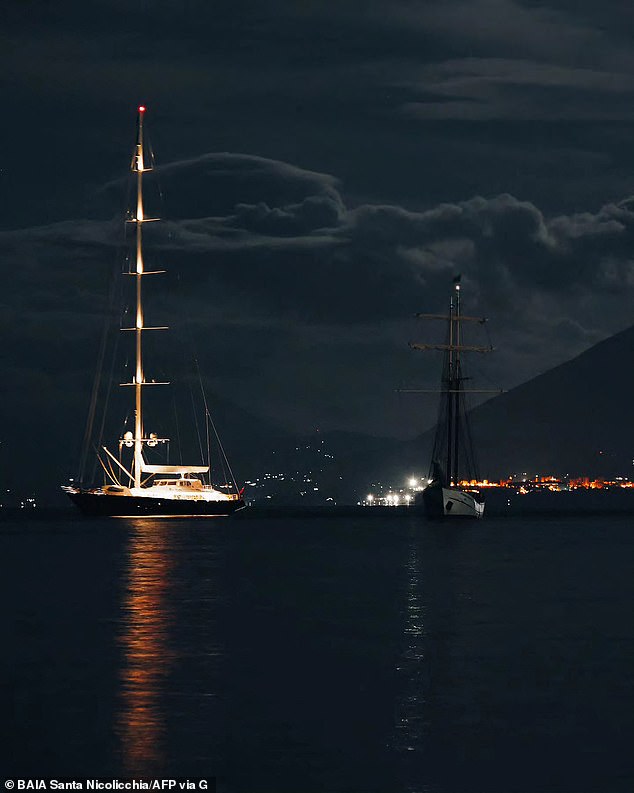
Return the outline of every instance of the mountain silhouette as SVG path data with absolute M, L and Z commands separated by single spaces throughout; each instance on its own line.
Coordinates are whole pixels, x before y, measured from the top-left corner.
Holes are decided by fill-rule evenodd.
M 599 477 L 625 476 L 634 479 L 634 422 L 632 416 L 632 398 L 634 394 L 634 326 L 593 346 L 574 358 L 474 408 L 469 414 L 480 477 L 494 480 L 514 474 L 546 474 Z M 347 438 L 347 452 L 341 451 L 340 468 L 345 480 L 355 485 L 357 500 L 376 482 L 402 488 L 411 475 L 427 475 L 434 433 L 432 429 L 416 438 L 405 441 L 378 439 L 357 452 L 354 435 Z
M 634 326 L 601 342 L 572 359 L 473 409 L 470 416 L 480 475 L 492 480 L 517 473 L 581 476 L 634 476 L 634 422 L 631 417 L 634 389 L 634 330 Z M 355 503 L 375 486 L 404 487 L 411 475 L 426 476 L 434 430 L 405 441 L 342 431 L 296 435 L 225 400 L 211 398 L 211 407 L 238 482 L 261 480 L 250 492 L 258 502 L 267 496 L 278 505 L 286 503 Z M 42 504 L 66 503 L 58 487 L 72 471 L 79 454 L 80 429 L 73 422 L 78 406 L 34 391 L 15 394 L 6 414 L 11 420 L 6 423 L 0 448 L 4 496 L 7 490 L 20 496 L 36 493 Z
M 634 456 L 634 423 L 632 419 L 632 398 L 634 394 L 634 327 L 630 327 L 588 349 L 578 356 L 487 402 L 472 411 L 472 429 L 482 472 L 494 477 L 522 471 L 598 476 L 631 475 Z

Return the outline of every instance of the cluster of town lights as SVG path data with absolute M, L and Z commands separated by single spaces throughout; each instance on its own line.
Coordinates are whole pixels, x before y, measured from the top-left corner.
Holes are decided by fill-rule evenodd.
M 634 488 L 634 483 L 626 477 L 618 477 L 609 480 L 603 478 L 591 479 L 587 477 L 568 477 L 543 476 L 537 475 L 530 478 L 523 474 L 523 478 L 513 476 L 496 481 L 482 480 L 460 481 L 459 487 L 498 488 L 512 489 L 522 495 L 532 491 L 539 490 L 561 491 L 566 490 L 586 490 L 624 488 Z
M 361 503 L 365 506 L 406 506 L 410 505 L 414 502 L 416 492 L 422 491 L 428 482 L 428 480 L 413 476 L 407 480 L 407 488 L 402 488 L 398 490 L 392 488 L 386 493 L 369 493 Z
M 368 494 L 365 501 L 366 505 L 397 506 L 400 504 L 410 504 L 414 497 L 408 493 L 404 494 L 400 493 L 394 493 L 390 492 L 384 496 L 374 496 L 374 494 Z
M 460 480 L 457 486 L 461 488 L 477 488 L 481 489 L 494 488 L 509 489 L 520 495 L 525 495 L 532 492 L 547 490 L 555 492 L 561 491 L 590 490 L 604 490 L 620 488 L 634 488 L 634 482 L 625 477 L 617 477 L 613 479 L 591 479 L 587 477 L 574 478 L 570 477 L 540 476 L 529 477 L 525 474 L 493 481 L 488 479 L 478 480 Z M 410 477 L 407 482 L 407 488 L 398 489 L 390 488 L 387 493 L 369 493 L 361 503 L 365 506 L 396 506 L 410 505 L 414 503 L 416 493 L 421 491 L 426 487 L 430 480 L 417 477 Z

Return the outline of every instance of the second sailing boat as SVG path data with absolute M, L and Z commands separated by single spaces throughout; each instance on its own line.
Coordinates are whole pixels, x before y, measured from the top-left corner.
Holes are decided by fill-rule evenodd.
M 445 344 L 428 344 L 410 343 L 411 348 L 419 350 L 440 350 L 444 353 L 440 393 L 441 397 L 429 475 L 429 483 L 422 493 L 423 504 L 428 518 L 482 518 L 485 505 L 482 494 L 469 483 L 477 480 L 476 464 L 465 402 L 465 394 L 477 392 L 473 389 L 464 389 L 465 379 L 462 368 L 462 353 L 467 352 L 487 353 L 493 351 L 491 346 L 474 346 L 463 343 L 462 324 L 466 322 L 484 323 L 487 319 L 461 315 L 461 279 L 458 275 L 454 280 L 447 315 L 421 314 L 416 315 L 424 319 L 439 319 L 447 322 L 447 338 Z
M 142 230 L 144 223 L 155 219 L 145 217 L 143 194 L 143 175 L 153 169 L 146 165 L 143 134 L 145 107 L 138 107 L 137 137 L 131 169 L 136 178 L 136 207 L 130 220 L 135 226 L 134 266 L 128 271 L 135 281 L 136 302 L 134 327 L 122 329 L 135 333 L 135 371 L 131 382 L 120 384 L 131 387 L 134 394 L 134 429 L 122 433 L 116 454 L 104 446 L 98 452 L 98 460 L 103 470 L 104 485 L 86 488 L 74 485 L 63 487 L 71 499 L 86 515 L 130 517 L 139 516 L 161 517 L 178 516 L 226 516 L 245 506 L 232 476 L 232 492 L 223 492 L 200 477 L 210 473 L 210 465 L 190 465 L 148 464 L 146 457 L 146 451 L 168 443 L 168 439 L 145 431 L 143 415 L 143 396 L 146 386 L 165 385 L 146 378 L 143 357 L 143 338 L 146 331 L 165 329 L 145 325 L 142 295 L 142 284 L 145 276 L 164 271 L 147 270 L 144 263 Z

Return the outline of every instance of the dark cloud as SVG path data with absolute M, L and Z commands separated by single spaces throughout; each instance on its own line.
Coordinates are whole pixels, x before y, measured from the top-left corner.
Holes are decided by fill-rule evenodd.
M 197 214 L 148 229 L 149 239 L 160 249 L 191 258 L 198 274 L 211 274 L 217 268 L 228 280 L 248 281 L 255 292 L 265 282 L 284 281 L 286 293 L 296 285 L 311 282 L 312 295 L 331 292 L 336 277 L 341 297 L 314 304 L 313 317 L 325 320 L 398 316 L 415 287 L 440 289 L 451 270 L 461 270 L 494 295 L 519 288 L 551 294 L 600 290 L 629 287 L 634 217 L 629 203 L 607 204 L 599 211 L 546 218 L 535 205 L 506 194 L 490 198 L 478 197 L 417 213 L 394 205 L 364 205 L 347 207 L 333 177 L 257 157 L 216 154 L 159 169 L 158 176 L 170 191 L 187 195 L 188 174 L 196 187 L 188 209 Z M 1 235 L 6 252 L 28 249 L 36 254 L 27 265 L 51 278 L 37 258 L 74 250 L 74 259 L 103 254 L 120 244 L 119 228 L 112 222 L 67 222 Z M 238 201 L 230 207 L 222 181 L 235 179 L 232 193 L 258 202 Z M 376 286 L 382 272 L 385 279 L 381 289 Z M 352 294 L 363 295 L 365 299 L 351 300 Z M 221 211 L 225 214 L 206 215 L 209 210 Z M 213 254 L 214 258 L 205 260 L 204 253 Z
M 592 69 L 557 65 L 549 62 L 527 61 L 518 58 L 508 59 L 469 58 L 435 64 L 420 70 L 416 83 L 410 83 L 411 99 L 403 105 L 402 113 L 421 120 L 459 119 L 468 120 L 508 119 L 517 122 L 536 121 L 623 121 L 632 119 L 632 99 L 634 92 L 634 75 L 631 69 L 627 72 Z M 416 100 L 416 85 L 424 95 Z
M 612 4 L 599 10 L 558 0 L 546 6 L 507 0 L 430 3 L 368 1 L 343 3 L 243 2 L 126 3 L 103 2 L 5 3 L 0 46 L 0 80 L 7 119 L 4 150 L 24 152 L 19 163 L 6 160 L 0 182 L 4 229 L 75 217 L 105 175 L 122 173 L 135 106 L 141 99 L 149 104 L 161 160 L 184 160 L 200 152 L 226 148 L 338 175 L 345 182 L 348 203 L 388 203 L 418 209 L 479 194 L 511 193 L 531 201 L 550 214 L 596 208 L 628 192 L 628 174 L 634 172 L 630 130 L 634 61 L 626 34 L 632 15 Z M 209 202 L 213 192 L 198 192 L 193 180 L 189 194 L 170 208 L 170 217 L 194 217 L 189 205 L 199 199 Z M 232 174 L 225 182 L 233 208 L 237 203 L 258 204 L 262 198 L 236 196 Z
M 156 174 L 166 196 L 165 223 L 146 231 L 157 263 L 170 273 L 147 292 L 153 316 L 177 325 L 180 300 L 201 343 L 201 358 L 220 393 L 297 426 L 315 424 L 324 413 L 330 425 L 398 433 L 419 408 L 393 407 L 392 388 L 436 376 L 433 364 L 406 349 L 408 339 L 428 333 L 408 320 L 415 311 L 443 309 L 451 276 L 462 271 L 469 310 L 489 315 L 498 353 L 487 367 L 498 385 L 511 386 L 631 323 L 628 297 L 634 287 L 632 205 L 618 200 L 631 193 L 634 60 L 631 48 L 632 12 L 621 4 L 554 0 L 548 5 L 510 0 L 447 0 L 441 4 L 363 0 L 342 3 L 240 0 L 125 3 L 121 0 L 89 2 L 5 3 L 0 41 L 0 77 L 6 119 L 0 179 L 0 255 L 9 276 L 1 299 L 6 380 L 34 389 L 33 366 L 64 372 L 77 391 L 87 381 L 120 262 L 121 227 L 108 219 L 119 215 L 125 195 L 122 182 L 134 133 L 134 110 L 141 99 L 149 105 L 148 132 L 159 154 Z M 42 387 L 64 401 L 69 393 L 51 376 Z
M 424 364 L 405 361 L 411 334 L 425 335 L 427 328 L 409 328 L 409 319 L 418 310 L 443 310 L 453 274 L 462 272 L 468 309 L 489 316 L 501 351 L 490 373 L 508 387 L 567 358 L 631 322 L 624 294 L 634 291 L 634 216 L 631 202 L 606 205 L 600 211 L 548 218 L 533 204 L 505 194 L 489 198 L 479 197 L 418 212 L 393 205 L 346 206 L 336 178 L 282 163 L 248 156 L 215 154 L 161 168 L 157 176 L 168 192 L 185 190 L 190 172 L 200 199 L 189 208 L 201 212 L 224 205 L 223 215 L 187 217 L 151 227 L 148 239 L 157 259 L 171 263 L 166 289 L 150 287 L 151 312 L 178 326 L 184 305 L 195 331 L 223 343 L 203 354 L 225 381 L 217 386 L 247 406 L 249 393 L 270 394 L 269 414 L 288 402 L 285 419 L 319 423 L 320 399 L 306 399 L 307 383 L 317 370 L 342 395 L 332 400 L 341 407 L 340 423 L 346 422 L 345 396 L 367 382 L 363 372 L 382 371 L 392 390 Z M 18 331 L 12 320 L 7 323 L 8 347 L 28 351 L 28 367 L 38 351 L 72 369 L 72 361 L 87 361 L 96 346 L 120 234 L 113 222 L 77 221 L 0 234 L 0 252 L 17 267 L 15 277 L 5 289 L 5 302 L 25 318 Z M 237 174 L 233 193 L 258 202 L 239 201 L 232 207 L 210 195 L 215 178 L 229 179 Z M 266 386 L 271 360 L 291 378 L 288 400 Z M 378 430 L 373 411 L 366 420 L 357 414 L 359 428 Z M 70 343 L 79 357 L 64 357 L 63 348 Z M 420 377 L 436 377 L 426 363 Z M 291 410 L 301 390 L 302 409 Z M 381 431 L 395 431 L 392 418 Z M 27 252 L 25 266 L 16 266 Z M 56 327 L 54 345 L 49 328 Z
M 278 162 L 261 157 L 227 153 L 214 153 L 160 167 L 158 171 L 159 179 L 168 185 L 170 217 L 198 218 L 219 214 L 225 215 L 247 213 L 249 205 L 265 205 L 273 198 L 275 202 L 273 209 L 300 203 L 306 200 L 310 202 L 304 210 L 310 212 L 310 206 L 326 205 L 326 198 L 336 213 L 340 211 L 338 206 L 341 202 L 338 191 L 338 180 L 331 176 L 311 171 L 286 163 Z M 292 214 L 301 214 L 303 210 L 298 206 L 293 210 L 288 210 Z

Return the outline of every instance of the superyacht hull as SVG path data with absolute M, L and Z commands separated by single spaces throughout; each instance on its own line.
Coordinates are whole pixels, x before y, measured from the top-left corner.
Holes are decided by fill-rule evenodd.
M 483 500 L 479 500 L 469 493 L 456 488 L 443 487 L 439 484 L 431 484 L 423 492 L 422 496 L 426 517 L 433 519 L 442 519 L 446 518 L 457 519 L 479 519 L 483 517 L 485 504 Z
M 75 492 L 67 492 L 70 498 L 85 516 L 94 517 L 154 517 L 158 518 L 177 517 L 226 517 L 245 507 L 244 499 L 210 501 L 186 498 L 172 499 L 157 497 L 141 497 L 129 495 L 112 495 L 79 490 Z

